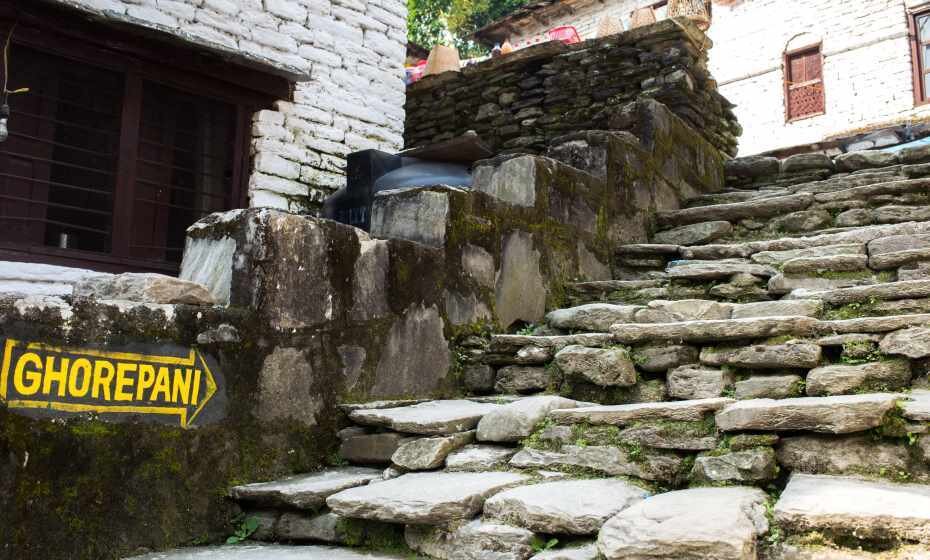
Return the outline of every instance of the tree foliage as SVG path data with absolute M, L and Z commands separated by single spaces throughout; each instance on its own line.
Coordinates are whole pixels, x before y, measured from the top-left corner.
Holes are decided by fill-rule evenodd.
M 464 38 L 485 25 L 511 12 L 525 4 L 529 0 L 408 0 L 408 40 L 428 49 L 439 43 L 453 44 L 464 55 L 474 54 L 481 49 Z

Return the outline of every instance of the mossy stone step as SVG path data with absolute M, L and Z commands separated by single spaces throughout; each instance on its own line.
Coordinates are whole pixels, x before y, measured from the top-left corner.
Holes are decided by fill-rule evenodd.
M 309 510 L 316 510 L 323 506 L 327 497 L 345 489 L 363 485 L 381 478 L 382 472 L 376 469 L 357 467 L 346 467 L 326 470 L 321 472 L 291 477 L 281 480 L 236 486 L 230 489 L 229 494 L 233 499 L 255 505 L 267 507 L 286 507 Z
M 814 531 L 851 536 L 861 540 L 876 540 L 884 543 L 898 541 L 930 543 L 930 486 L 918 484 L 898 484 L 890 482 L 839 476 L 796 474 L 792 475 L 774 508 L 775 517 L 782 527 L 793 533 Z

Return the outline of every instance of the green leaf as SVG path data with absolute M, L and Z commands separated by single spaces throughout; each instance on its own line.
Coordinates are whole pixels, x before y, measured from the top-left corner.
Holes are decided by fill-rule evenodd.
M 227 544 L 237 544 L 242 541 L 239 537 L 234 535 L 227 538 L 226 543 Z

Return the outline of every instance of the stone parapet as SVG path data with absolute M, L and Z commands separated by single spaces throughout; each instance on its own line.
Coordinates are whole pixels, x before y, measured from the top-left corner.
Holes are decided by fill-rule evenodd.
M 707 50 L 711 45 L 709 39 L 687 21 L 676 19 L 618 34 L 573 45 L 550 42 L 464 68 L 460 73 L 447 73 L 426 78 L 408 87 L 404 139 L 407 147 L 414 147 L 451 138 L 473 129 L 498 152 L 541 153 L 554 137 L 578 130 L 611 128 L 611 115 L 636 99 L 655 99 L 665 104 L 722 153 L 734 155 L 741 130 L 731 109 L 732 105 L 717 92 L 715 83 L 707 71 Z

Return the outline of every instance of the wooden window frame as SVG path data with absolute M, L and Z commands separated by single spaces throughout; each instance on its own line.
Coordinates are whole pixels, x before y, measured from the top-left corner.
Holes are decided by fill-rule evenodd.
M 822 48 L 822 42 L 808 45 L 794 49 L 786 50 L 783 54 L 783 91 L 785 119 L 786 124 L 800 121 L 825 115 L 827 112 L 826 91 L 824 75 L 824 58 Z M 790 93 L 792 86 L 799 87 L 812 84 L 819 81 L 821 83 L 823 92 L 823 111 L 792 117 L 790 110 Z M 819 80 L 813 80 L 799 84 L 792 84 L 790 80 L 790 58 L 810 52 L 816 52 L 819 56 L 820 60 L 821 76 Z
M 226 62 L 217 57 L 97 23 L 93 24 L 68 9 L 34 4 L 34 0 L 16 0 L 0 8 L 0 35 L 5 39 L 12 26 L 17 25 L 11 42 L 55 56 L 122 73 L 125 82 L 113 203 L 113 210 L 110 253 L 103 253 L 35 244 L 26 245 L 0 241 L 0 259 L 90 268 L 103 271 L 124 272 L 128 270 L 176 273 L 179 267 L 174 262 L 134 258 L 130 252 L 133 206 L 135 196 L 144 81 L 165 85 L 177 90 L 229 103 L 235 107 L 235 132 L 230 200 L 233 208 L 247 205 L 252 115 L 258 110 L 271 107 L 275 99 L 291 100 L 293 85 L 288 79 Z
M 908 37 L 911 54 L 912 82 L 915 107 L 930 104 L 930 92 L 925 91 L 925 86 L 924 75 L 930 72 L 930 68 L 925 68 L 920 54 L 921 46 L 919 35 L 917 28 L 917 19 L 922 16 L 926 15 L 930 15 L 930 4 L 923 4 L 923 5 L 907 9 L 906 13 L 908 28 Z

